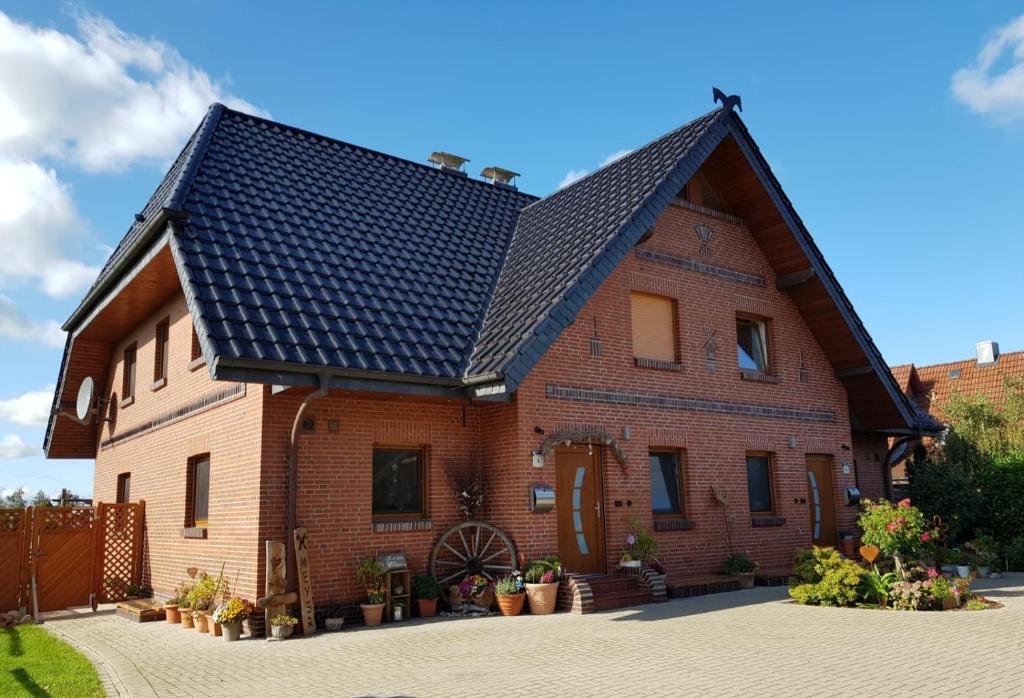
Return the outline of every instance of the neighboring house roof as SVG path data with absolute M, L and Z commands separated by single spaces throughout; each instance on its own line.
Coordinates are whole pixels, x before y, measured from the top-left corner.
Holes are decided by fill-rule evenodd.
M 963 397 L 981 397 L 996 405 L 1001 405 L 1006 397 L 1008 382 L 1024 382 L 1024 351 L 1000 354 L 995 363 L 978 365 L 976 358 L 925 366 L 910 364 L 894 367 L 893 374 L 899 376 L 906 375 L 906 381 L 900 383 L 905 392 L 915 403 L 938 419 L 945 419 L 943 408 L 954 394 Z
M 65 327 L 75 337 L 125 284 L 158 243 L 169 247 L 213 378 L 304 385 L 340 379 L 371 389 L 381 381 L 425 384 L 449 391 L 472 385 L 471 394 L 481 396 L 512 392 L 604 280 L 654 224 L 656 217 L 721 145 L 725 178 L 742 182 L 741 212 L 779 275 L 796 272 L 805 280 L 790 294 L 845 383 L 853 406 L 878 413 L 872 428 L 930 429 L 937 424 L 915 409 L 899 387 L 740 118 L 730 109 L 717 109 L 657 139 L 544 199 L 325 137 L 213 105 Z M 54 406 L 65 402 L 66 353 Z

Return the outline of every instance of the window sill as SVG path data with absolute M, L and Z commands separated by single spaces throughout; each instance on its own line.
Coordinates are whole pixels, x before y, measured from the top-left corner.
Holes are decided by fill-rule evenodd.
M 157 380 L 152 383 L 151 387 L 151 391 L 155 392 L 156 391 L 166 386 L 167 382 L 166 376 Z
M 429 519 L 399 519 L 385 520 L 373 520 L 372 525 L 373 532 L 377 533 L 398 532 L 417 531 L 432 530 L 432 521 Z
M 780 383 L 780 379 L 779 376 L 759 371 L 740 369 L 739 374 L 741 379 L 744 380 L 756 382 L 776 384 Z
M 680 519 L 668 518 L 664 519 L 654 518 L 654 530 L 659 531 L 669 531 L 692 530 L 695 528 L 695 521 L 688 519 Z
M 786 519 L 782 517 L 767 515 L 752 515 L 751 520 L 752 527 L 780 527 L 786 524 Z
M 636 357 L 634 359 L 635 365 L 640 368 L 678 372 L 682 372 L 686 369 L 682 363 L 655 359 L 651 359 Z
M 183 527 L 180 531 L 182 538 L 191 539 L 207 539 L 207 527 Z
M 206 361 L 204 357 L 200 356 L 190 362 L 188 367 L 190 371 L 194 371 L 206 365 Z
M 128 397 L 120 400 L 117 406 L 121 409 L 125 408 L 133 404 L 135 400 L 133 395 L 132 397 Z

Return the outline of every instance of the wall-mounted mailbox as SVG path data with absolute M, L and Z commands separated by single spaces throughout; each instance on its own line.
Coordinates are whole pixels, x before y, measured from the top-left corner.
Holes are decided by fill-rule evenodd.
M 537 484 L 531 486 L 531 511 L 538 513 L 550 512 L 555 506 L 555 493 L 554 488 L 548 485 Z
M 850 506 L 856 506 L 860 504 L 861 498 L 861 493 L 858 487 L 850 487 L 846 489 L 847 504 Z

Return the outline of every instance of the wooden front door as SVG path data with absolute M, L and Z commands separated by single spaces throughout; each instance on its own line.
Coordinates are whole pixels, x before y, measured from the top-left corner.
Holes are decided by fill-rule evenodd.
M 833 491 L 832 457 L 825 455 L 806 455 L 810 527 L 813 544 L 821 546 L 834 546 L 837 542 L 835 511 L 835 499 Z
M 559 556 L 566 571 L 577 573 L 604 573 L 606 569 L 603 506 L 603 489 L 600 448 L 575 447 L 556 450 L 556 505 L 558 532 Z

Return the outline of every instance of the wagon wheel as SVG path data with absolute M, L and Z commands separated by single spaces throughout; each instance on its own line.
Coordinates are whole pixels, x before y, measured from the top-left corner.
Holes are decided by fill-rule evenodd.
M 492 581 L 499 577 L 512 572 L 516 567 L 516 550 L 509 537 L 503 532 L 491 524 L 471 520 L 454 526 L 443 533 L 433 548 L 430 561 L 430 573 L 442 585 L 459 580 L 468 575 L 480 574 Z

